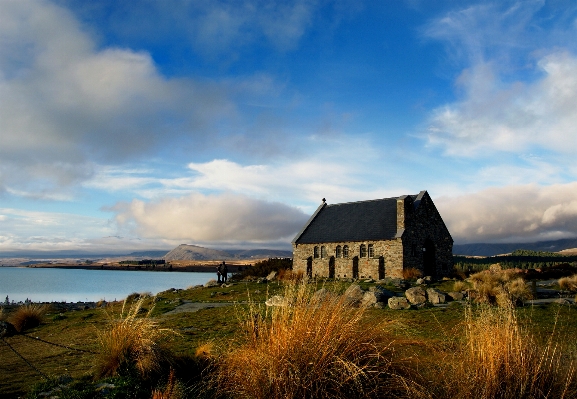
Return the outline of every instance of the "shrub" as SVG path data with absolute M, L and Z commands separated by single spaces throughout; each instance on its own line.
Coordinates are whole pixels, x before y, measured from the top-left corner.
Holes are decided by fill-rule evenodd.
M 261 311 L 252 305 L 243 320 L 244 335 L 237 345 L 223 350 L 222 355 L 215 360 L 215 367 L 206 390 L 216 390 L 216 396 L 254 399 L 317 398 L 326 397 L 335 398 L 395 396 L 399 392 L 411 391 L 414 395 L 418 394 L 407 367 L 396 361 L 392 341 L 383 330 L 384 325 L 374 319 L 367 323 L 364 319 L 364 309 L 348 307 L 346 298 L 336 295 L 314 295 L 312 286 L 304 284 L 288 285 L 285 289 L 285 302 L 290 306 L 280 306 Z
M 242 271 L 234 274 L 231 278 L 238 279 L 242 279 L 249 276 L 258 277 L 266 277 L 270 272 L 274 271 L 278 272 L 283 269 L 292 270 L 292 258 L 271 258 L 269 259 L 257 262 L 252 266 L 247 267 Z
M 570 277 L 564 277 L 559 279 L 558 281 L 559 287 L 565 290 L 576 291 L 577 291 L 577 274 Z
M 560 342 L 558 337 L 551 336 L 545 344 L 541 344 L 519 325 L 514 308 L 510 306 L 499 308 L 482 306 L 475 311 L 470 305 L 465 312 L 466 339 L 464 344 L 444 366 L 449 368 L 444 374 L 445 384 L 439 397 L 456 398 L 466 398 L 473 397 L 482 399 L 503 398 L 521 398 L 574 397 L 577 388 L 574 362 L 556 342 Z
M 402 275 L 404 280 L 415 280 L 420 277 L 422 276 L 422 272 L 418 269 L 414 268 L 405 268 L 407 269 L 403 269 Z
M 18 332 L 22 332 L 28 329 L 36 327 L 40 325 L 43 320 L 48 309 L 47 305 L 27 304 L 19 307 L 8 317 L 8 322 L 14 325 L 15 328 Z
M 506 269 L 504 270 L 487 270 L 473 274 L 470 278 L 475 292 L 475 301 L 479 303 L 496 304 L 500 306 L 507 306 L 510 302 L 514 304 L 520 304 L 525 300 L 532 298 L 532 292 L 521 277 L 518 277 L 522 274 L 516 269 Z
M 153 307 L 143 317 L 138 317 L 141 310 L 144 298 L 142 298 L 132 304 L 129 309 L 125 310 L 126 300 L 118 317 L 109 316 L 110 320 L 107 329 L 98 333 L 98 338 L 100 350 L 95 359 L 95 373 L 97 377 L 113 376 L 136 369 L 142 377 L 147 377 L 152 371 L 159 371 L 163 363 L 170 360 L 170 356 L 167 350 L 162 345 L 163 341 L 175 334 L 174 330 L 163 328 L 159 328 L 157 323 L 150 317 Z
M 280 269 L 277 276 L 278 280 L 288 282 L 299 282 L 303 280 L 304 274 L 302 271 L 294 272 L 291 270 L 284 269 Z
M 460 292 L 465 290 L 469 287 L 468 286 L 465 282 L 461 281 L 455 281 L 453 287 L 453 291 L 458 292 Z

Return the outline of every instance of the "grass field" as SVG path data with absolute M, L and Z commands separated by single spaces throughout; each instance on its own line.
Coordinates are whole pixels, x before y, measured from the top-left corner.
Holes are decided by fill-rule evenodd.
M 495 360 L 497 375 L 506 367 L 513 367 L 508 380 L 493 382 L 510 386 L 524 374 L 534 373 L 545 379 L 544 369 L 557 373 L 545 380 L 558 391 L 535 396 L 535 391 L 523 391 L 523 387 L 501 392 L 493 386 L 480 386 L 488 377 L 482 373 L 484 359 L 475 358 L 494 343 L 485 342 L 483 347 L 471 345 L 483 343 L 482 330 L 473 330 L 471 325 L 482 325 L 477 320 L 487 308 L 470 307 L 455 303 L 444 308 L 430 307 L 400 311 L 373 308 L 352 314 L 349 319 L 333 320 L 331 340 L 346 349 L 346 342 L 338 341 L 344 326 L 349 326 L 347 340 L 355 340 L 358 334 L 372 349 L 361 359 L 349 358 L 347 367 L 352 370 L 357 361 L 364 370 L 390 370 L 379 374 L 379 381 L 360 378 L 359 387 L 343 382 L 351 397 L 371 396 L 358 393 L 370 393 L 375 397 L 412 397 L 451 398 L 466 397 L 479 389 L 485 393 L 477 397 L 576 397 L 575 381 L 564 374 L 571 371 L 568 367 L 576 360 L 577 309 L 573 306 L 551 304 L 511 309 L 515 325 L 502 324 L 502 329 L 513 331 L 505 340 L 508 348 L 514 347 L 506 361 Z M 140 303 L 142 309 L 132 316 L 136 319 L 148 315 L 156 328 L 171 332 L 162 339 L 163 350 L 169 351 L 170 359 L 150 376 L 142 377 L 133 370 L 124 371 L 124 378 L 114 377 L 102 381 L 115 385 L 109 397 L 124 397 L 121 392 L 138 388 L 144 397 L 152 397 L 152 390 L 156 389 L 155 397 L 169 397 L 161 392 L 169 392 L 171 397 L 235 397 L 230 390 L 220 391 L 213 386 L 199 383 L 214 381 L 216 368 L 231 370 L 235 359 L 229 356 L 240 353 L 247 357 L 244 364 L 274 347 L 275 356 L 281 357 L 296 350 L 282 351 L 282 337 L 304 337 L 308 332 L 295 333 L 301 319 L 307 325 L 319 323 L 315 331 L 329 331 L 322 316 L 344 313 L 338 302 L 328 304 L 307 302 L 302 315 L 296 321 L 294 314 L 271 315 L 262 304 L 267 297 L 286 293 L 284 285 L 277 283 L 262 284 L 242 282 L 227 288 L 217 287 L 165 292 Z M 96 355 L 49 344 L 29 338 L 35 337 L 71 348 L 101 353 L 98 336 L 111 327 L 111 320 L 121 320 L 122 303 L 114 303 L 107 308 L 46 314 L 41 324 L 24 331 L 28 337 L 19 335 L 3 339 L 39 371 L 33 369 L 4 343 L 0 342 L 0 397 L 16 397 L 32 392 L 29 397 L 58 384 L 54 378 L 70 376 L 77 392 L 86 392 L 73 397 L 91 397 L 99 389 L 100 397 L 106 397 L 106 388 L 97 388 L 94 380 Z M 165 315 L 184 301 L 236 303 L 230 306 L 201 309 L 195 312 Z M 272 386 L 269 391 L 249 393 L 238 397 L 275 397 Z M 326 283 L 325 288 L 341 293 L 347 286 L 343 283 Z M 388 394 L 376 388 L 375 381 L 395 385 Z M 335 385 L 325 381 L 326 385 L 316 387 L 327 397 Z M 496 325 L 503 315 L 493 314 L 482 319 Z M 174 371 L 172 390 L 165 387 L 171 367 Z M 563 386 L 563 376 L 570 379 L 567 392 L 560 392 L 557 386 Z M 326 306 L 326 313 L 309 313 L 313 306 Z M 527 352 L 526 343 L 532 348 L 542 348 L 550 352 Z M 42 387 L 35 386 L 45 380 L 39 372 L 53 379 Z M 382 333 L 363 334 L 368 329 L 376 326 Z M 399 383 L 406 380 L 409 386 L 405 391 Z M 304 363 L 299 372 L 310 371 Z M 247 332 L 260 331 L 256 338 Z M 307 350 L 321 347 L 322 338 L 320 342 Z M 539 364 L 540 356 L 550 363 Z M 311 387 L 309 397 L 317 397 Z M 9 312 L 4 311 L 2 318 L 10 317 Z M 391 379 L 391 375 L 398 375 L 401 379 Z M 261 341 L 265 335 L 270 341 Z M 275 336 L 281 340 L 271 341 Z

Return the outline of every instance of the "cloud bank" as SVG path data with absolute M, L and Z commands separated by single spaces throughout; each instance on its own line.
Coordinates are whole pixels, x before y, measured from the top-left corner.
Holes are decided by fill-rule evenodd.
M 569 183 L 549 186 L 525 185 L 493 188 L 489 188 L 476 193 L 452 197 L 435 198 L 435 203 L 456 243 L 483 242 L 526 242 L 573 237 L 577 236 L 577 183 Z
M 276 202 L 267 202 L 236 194 L 206 195 L 194 193 L 181 198 L 166 198 L 151 202 L 137 200 L 127 203 L 119 203 L 109 210 L 116 212 L 115 219 L 119 226 L 135 232 L 141 237 L 198 242 L 242 242 L 246 241 L 261 242 L 271 242 L 290 238 L 297 233 L 308 218 L 303 212 L 295 208 Z

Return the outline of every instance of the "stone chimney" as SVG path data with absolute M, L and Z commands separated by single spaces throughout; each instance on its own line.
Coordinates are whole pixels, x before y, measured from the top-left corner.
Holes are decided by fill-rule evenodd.
M 412 197 L 405 195 L 397 198 L 397 230 L 400 231 L 406 229 L 406 222 L 408 217 L 412 210 L 413 202 Z

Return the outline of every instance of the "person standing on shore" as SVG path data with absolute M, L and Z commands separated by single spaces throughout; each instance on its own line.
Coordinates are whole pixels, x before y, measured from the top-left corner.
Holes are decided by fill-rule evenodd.
M 216 269 L 217 269 L 217 281 L 220 285 L 221 281 L 221 265 L 219 264 Z
M 223 260 L 221 271 L 223 278 L 223 283 L 226 283 L 227 281 L 228 273 L 228 269 L 226 264 Z

